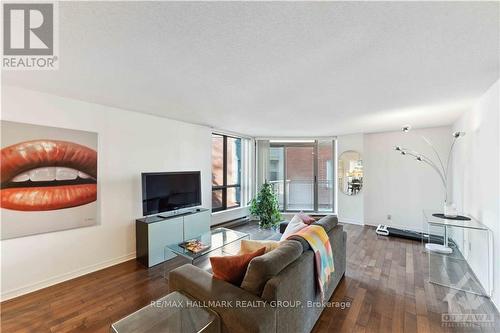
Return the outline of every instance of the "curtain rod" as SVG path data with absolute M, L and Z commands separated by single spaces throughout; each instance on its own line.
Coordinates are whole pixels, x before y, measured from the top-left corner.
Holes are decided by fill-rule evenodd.
M 304 137 L 300 136 L 294 137 L 287 136 L 281 137 L 277 136 L 263 137 L 254 137 L 235 132 L 224 130 L 217 129 L 212 127 L 211 129 L 212 133 L 217 134 L 232 136 L 242 138 L 248 139 L 263 140 L 296 140 L 336 140 L 338 136 L 312 136 Z
M 212 133 L 217 134 L 230 136 L 239 138 L 248 139 L 254 139 L 253 137 L 246 135 L 240 133 L 223 130 L 221 130 L 214 128 L 210 128 L 212 132 Z
M 335 136 L 321 136 L 317 137 L 256 137 L 255 140 L 271 140 L 269 141 L 276 140 L 284 141 L 287 140 L 291 140 L 295 141 L 300 140 L 335 140 L 338 138 Z

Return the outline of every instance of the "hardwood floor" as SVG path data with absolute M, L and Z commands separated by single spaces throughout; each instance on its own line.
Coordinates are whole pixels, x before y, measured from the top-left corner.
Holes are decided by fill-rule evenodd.
M 463 292 L 458 292 L 450 299 L 445 299 L 451 289 L 427 283 L 428 263 L 420 243 L 401 239 L 377 236 L 372 228 L 346 225 L 345 229 L 348 234 L 348 261 L 346 275 L 337 288 L 331 301 L 350 301 L 351 307 L 343 309 L 332 307 L 325 309 L 313 330 L 314 333 L 333 332 L 489 332 L 500 331 L 500 317 L 489 300 L 472 296 L 475 309 L 468 309 L 467 305 L 470 300 Z M 183 259 L 177 258 L 148 270 L 133 260 L 14 299 L 1 303 L 1 332 L 109 332 L 110 324 L 168 293 L 168 282 L 165 277 L 169 271 L 185 263 Z M 486 314 L 495 320 L 490 327 L 475 325 L 468 327 L 442 327 L 442 313 L 467 313 Z M 259 230 L 256 224 L 248 224 L 234 228 L 250 233 L 253 239 L 266 239 L 272 236 L 272 232 Z M 195 263 L 199 266 L 207 266 L 206 260 Z
M 500 319 L 498 313 L 489 299 L 456 291 L 450 296 L 451 289 L 427 282 L 428 272 L 428 258 L 420 242 L 391 237 L 377 236 L 372 228 L 346 225 L 344 229 L 348 232 L 347 266 L 346 276 L 335 291 L 331 301 L 352 300 L 352 306 L 347 311 L 336 308 L 325 308 L 313 331 L 317 333 L 322 332 L 465 332 L 496 332 L 500 330 Z M 463 327 L 456 324 L 452 327 L 442 327 L 442 314 L 458 314 L 486 314 L 495 322 Z

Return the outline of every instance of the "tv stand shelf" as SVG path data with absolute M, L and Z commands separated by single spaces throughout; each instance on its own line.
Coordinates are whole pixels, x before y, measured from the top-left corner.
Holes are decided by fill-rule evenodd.
M 171 213 L 166 216 L 150 216 L 136 220 L 136 254 L 137 260 L 147 267 L 151 267 L 158 264 L 175 257 L 175 253 L 166 253 L 165 249 L 167 245 L 177 244 L 187 240 L 192 239 L 210 230 L 210 223 L 211 215 L 209 209 L 201 208 L 176 213 Z
M 209 210 L 205 208 L 197 208 L 195 209 L 178 213 L 170 213 L 169 215 L 165 215 L 168 213 L 161 213 L 157 215 L 150 216 L 138 219 L 136 219 L 137 222 L 148 223 L 153 223 L 170 219 L 182 216 L 200 213 L 204 212 Z

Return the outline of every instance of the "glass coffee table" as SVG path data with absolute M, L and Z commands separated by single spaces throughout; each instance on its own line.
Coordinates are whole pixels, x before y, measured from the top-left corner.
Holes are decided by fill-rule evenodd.
M 208 247 L 196 253 L 193 252 L 177 244 L 173 244 L 166 246 L 165 251 L 170 251 L 189 260 L 193 263 L 197 259 L 206 255 L 213 251 L 221 249 L 230 244 L 245 238 L 249 238 L 249 234 L 225 228 L 222 227 L 213 229 L 195 238 Z
M 120 320 L 112 324 L 110 330 L 111 333 L 208 333 L 220 333 L 220 319 L 217 313 L 210 309 L 196 304 L 196 301 L 179 292 L 175 291 L 158 300 L 152 302 L 148 305 Z

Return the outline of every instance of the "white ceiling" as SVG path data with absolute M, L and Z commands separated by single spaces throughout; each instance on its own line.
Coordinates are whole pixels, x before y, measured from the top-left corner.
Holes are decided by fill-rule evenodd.
M 56 71 L 3 72 L 3 83 L 21 86 L 58 95 L 167 117 L 256 136 L 309 136 L 394 130 L 407 123 L 419 127 L 449 124 L 499 77 L 499 2 L 276 2 L 272 3 L 242 2 L 140 2 L 61 2 L 60 7 L 60 69 Z

